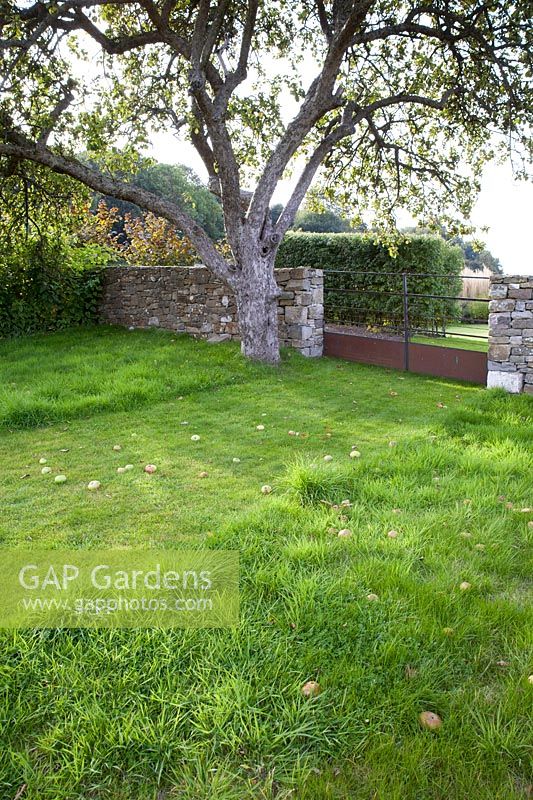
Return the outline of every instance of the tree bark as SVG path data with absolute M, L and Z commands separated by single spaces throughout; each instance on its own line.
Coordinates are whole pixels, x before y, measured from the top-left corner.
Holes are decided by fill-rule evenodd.
M 241 349 L 243 354 L 250 359 L 278 365 L 280 360 L 277 313 L 278 305 L 277 301 L 280 291 L 274 278 L 273 265 L 266 265 L 261 257 L 253 259 L 243 267 L 242 272 L 236 280 L 234 287 L 241 341 Z

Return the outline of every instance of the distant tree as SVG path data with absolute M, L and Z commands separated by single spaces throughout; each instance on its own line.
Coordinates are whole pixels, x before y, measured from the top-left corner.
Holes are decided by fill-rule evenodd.
M 333 211 L 326 209 L 322 211 L 315 211 L 304 209 L 297 213 L 293 227 L 294 229 L 306 232 L 330 233 L 335 233 L 348 232 L 352 230 L 350 224 L 338 214 Z
M 284 206 L 280 202 L 271 207 L 269 211 L 270 215 L 271 225 L 275 225 L 280 216 L 283 211 Z
M 144 167 L 131 178 L 132 184 L 148 191 L 166 201 L 177 204 L 186 209 L 190 217 L 196 221 L 214 241 L 224 238 L 224 224 L 222 208 L 216 197 L 204 186 L 194 170 L 184 165 L 172 165 L 159 163 Z M 128 213 L 131 218 L 141 216 L 143 212 L 137 205 L 107 195 L 97 197 L 97 204 L 102 198 L 109 208 L 117 208 L 119 213 L 117 223 L 118 227 Z M 122 233 L 120 226 L 115 232 Z
M 476 242 L 467 242 L 458 235 L 449 239 L 450 243 L 457 245 L 462 249 L 465 260 L 465 266 L 475 272 L 482 271 L 486 268 L 495 274 L 503 274 L 502 266 L 498 258 L 493 255 L 482 243 Z
M 450 244 L 460 247 L 463 252 L 465 267 L 470 269 L 475 272 L 482 271 L 487 268 L 495 274 L 504 274 L 500 261 L 486 248 L 484 243 L 478 240 L 472 241 L 465 241 L 463 237 L 457 234 L 453 234 L 446 230 L 444 224 L 430 227 L 419 226 L 406 227 L 403 233 L 418 234 L 439 235 Z

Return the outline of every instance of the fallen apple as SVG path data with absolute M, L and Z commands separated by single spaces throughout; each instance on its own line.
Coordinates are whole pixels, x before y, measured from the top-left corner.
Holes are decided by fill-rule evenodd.
M 338 537 L 343 538 L 351 537 L 352 536 L 352 532 L 351 530 L 346 528 L 347 529 L 342 529 L 337 533 Z
M 157 469 L 156 465 L 151 464 L 147 464 L 144 468 L 144 472 L 151 474 L 155 473 Z
M 200 440 L 200 435 L 195 434 L 191 436 L 191 441 L 192 441 L 196 442 Z
M 47 463 L 47 459 L 43 457 L 39 459 L 39 464 L 45 464 Z
M 101 483 L 97 480 L 93 480 L 88 483 L 87 488 L 90 491 L 95 491 L 99 489 L 101 485 Z
M 263 485 L 261 488 L 261 492 L 266 495 L 271 493 L 272 491 L 272 487 L 269 485 Z
M 470 589 L 471 588 L 471 584 L 469 582 L 465 581 L 463 581 L 460 585 L 459 587 L 461 591 L 466 591 Z
M 134 465 L 132 464 L 127 464 L 126 466 L 125 464 L 124 470 L 129 471 L 134 469 Z
M 257 431 L 263 431 L 265 430 L 265 426 L 261 424 L 259 425 L 257 425 L 256 428 Z
M 117 473 L 119 474 L 123 474 L 127 471 L 125 467 L 118 467 L 117 469 Z
M 329 455 L 325 455 L 323 458 L 324 461 L 327 462 L 331 462 L 333 460 L 333 456 Z
M 435 731 L 442 727 L 442 720 L 438 715 L 433 712 L 426 711 L 419 714 L 419 720 L 422 727 L 428 730 Z
M 236 457 L 235 456 L 232 460 L 232 462 L 236 464 L 241 462 L 240 458 Z
M 362 455 L 361 454 L 358 450 L 352 450 L 349 455 L 350 455 L 350 458 L 358 458 Z
M 121 445 L 117 444 L 115 444 L 112 449 L 116 452 L 120 452 L 122 448 Z
M 373 593 L 369 593 L 366 597 L 367 600 L 371 602 L 374 602 L 379 600 L 379 598 L 377 594 Z
M 61 484 L 62 483 L 66 482 L 68 476 L 61 474 L 55 476 L 55 483 Z
M 41 469 L 41 474 L 49 474 L 52 470 L 50 467 L 46 466 Z
M 387 536 L 392 539 L 396 538 L 398 536 L 398 532 L 395 530 L 390 530 L 389 532 L 388 530 Z
M 199 478 L 207 478 L 208 476 L 208 472 L 204 471 L 201 471 L 198 475 Z
M 318 696 L 321 692 L 321 688 L 319 683 L 315 681 L 308 681 L 302 686 L 301 691 L 302 695 L 307 698 L 314 697 Z

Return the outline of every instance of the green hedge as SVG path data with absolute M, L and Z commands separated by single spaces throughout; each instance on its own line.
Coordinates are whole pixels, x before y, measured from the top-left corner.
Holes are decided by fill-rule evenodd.
M 410 294 L 457 296 L 461 290 L 460 273 L 463 267 L 463 255 L 459 247 L 451 246 L 439 237 L 413 236 L 403 238 L 397 247 L 397 253 L 394 258 L 385 244 L 376 243 L 369 235 L 347 234 L 289 233 L 282 242 L 277 257 L 276 267 L 306 266 L 324 269 L 326 321 L 382 327 L 401 327 L 403 318 L 402 273 L 408 273 L 408 290 Z M 460 318 L 459 304 L 454 300 L 409 296 L 409 314 L 411 326 L 430 330 L 436 333 L 442 332 L 447 322 Z
M 100 246 L 71 247 L 66 241 L 40 238 L 4 244 L 0 248 L 0 337 L 10 337 L 86 324 L 96 321 L 103 274 L 103 267 L 110 257 Z

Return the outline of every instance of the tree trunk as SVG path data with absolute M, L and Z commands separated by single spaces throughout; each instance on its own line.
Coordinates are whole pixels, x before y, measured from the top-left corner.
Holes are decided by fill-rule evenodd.
M 277 299 L 280 293 L 279 289 L 275 281 L 272 267 L 266 270 L 266 265 L 260 261 L 255 261 L 248 267 L 244 269 L 234 287 L 241 340 L 241 351 L 249 359 L 275 364 L 280 361 L 277 314 Z

